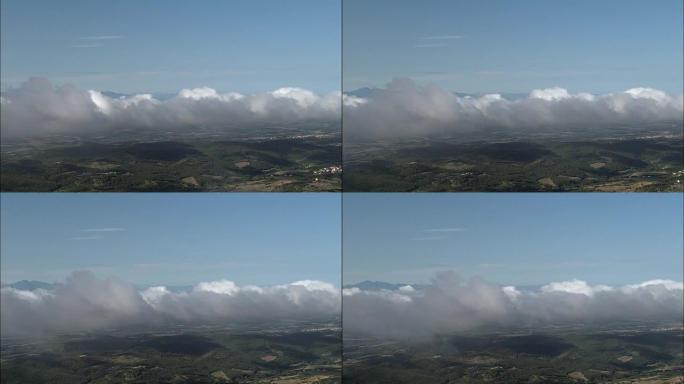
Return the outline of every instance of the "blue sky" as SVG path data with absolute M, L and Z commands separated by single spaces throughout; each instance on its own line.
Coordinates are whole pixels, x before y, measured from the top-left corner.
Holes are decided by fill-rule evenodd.
M 340 90 L 340 0 L 233 0 L 229 1 L 215 0 L 191 1 L 175 0 L 114 1 L 92 0 L 2 0 L 1 5 L 2 87 L 16 86 L 30 76 L 46 76 L 58 84 L 71 83 L 83 88 L 129 93 L 140 92 L 176 92 L 182 88 L 207 86 L 224 91 L 257 92 L 285 86 L 297 86 L 320 92 Z
M 303 279 L 315 279 L 340 284 L 340 194 L 223 193 L 219 194 L 106 194 L 10 194 L 2 193 L 1 225 L 2 282 L 30 279 L 52 282 L 60 280 L 74 270 L 88 269 L 102 276 L 115 276 L 135 284 L 191 285 L 204 281 L 227 279 L 240 284 L 266 285 L 288 283 Z
M 344 285 L 366 280 L 374 280 L 401 283 L 427 282 L 437 271 L 454 270 L 465 276 L 480 276 L 491 282 L 503 284 L 534 285 L 577 278 L 595 284 L 630 284 L 658 278 L 682 281 L 683 241 L 682 195 L 676 193 L 632 194 L 553 194 L 508 194 L 500 193 L 422 194 L 345 194 L 343 199 L 344 215 Z
M 434 0 L 424 1 L 402 0 L 345 0 L 343 8 L 344 60 L 344 89 L 348 91 L 364 86 L 381 86 L 394 77 L 411 77 L 422 83 L 433 83 L 454 91 L 471 92 L 528 92 L 532 89 L 559 86 L 574 91 L 601 93 L 621 91 L 636 86 L 652 87 L 678 94 L 682 92 L 683 43 L 682 0 L 586 0 L 564 1 L 532 0 L 511 1 L 507 0 Z
M 340 194 L 106 194 L 6 194 L 2 195 L 1 225 L 2 282 L 26 279 L 58 281 L 75 269 L 89 269 L 102 276 L 114 275 L 136 284 L 184 285 L 225 278 L 241 284 L 280 284 L 302 279 L 317 279 L 340 284 Z M 531 285 L 576 278 L 594 283 L 627 284 L 658 278 L 682 280 L 682 194 L 496 194 L 345 194 L 344 199 L 344 283 L 372 280 L 395 282 L 426 282 L 437 271 L 453 269 L 467 276 L 479 276 L 500 284 Z

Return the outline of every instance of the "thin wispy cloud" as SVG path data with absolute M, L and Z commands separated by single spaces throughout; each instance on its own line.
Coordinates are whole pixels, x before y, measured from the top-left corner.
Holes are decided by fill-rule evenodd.
M 462 232 L 467 230 L 466 228 L 460 227 L 448 227 L 444 228 L 436 228 L 426 229 L 421 232 L 428 233 L 435 233 Z
M 429 43 L 427 44 L 420 44 L 414 45 L 414 48 L 433 48 L 446 47 L 447 45 L 448 44 L 440 43 Z
M 434 228 L 424 229 L 420 231 L 420 235 L 411 239 L 414 241 L 439 241 L 446 240 L 450 238 L 449 234 L 455 233 L 462 232 L 466 230 L 466 228 L 460 227 L 445 227 L 441 228 Z
M 90 49 L 102 47 L 104 45 L 96 43 L 95 43 L 92 43 L 88 44 L 80 44 L 72 45 L 72 48 L 86 49 Z
M 440 228 L 430 228 L 419 231 L 420 235 L 411 239 L 414 241 L 439 241 L 446 240 L 450 238 L 449 234 L 451 234 L 465 231 L 467 229 L 463 227 L 444 227 Z
M 445 236 L 425 236 L 423 237 L 417 237 L 412 239 L 412 240 L 417 241 L 438 241 L 445 240 L 449 237 Z
M 459 35 L 433 35 L 431 36 L 426 36 L 422 38 L 420 43 L 414 45 L 413 47 L 421 49 L 430 48 L 441 48 L 449 46 L 448 42 L 450 41 L 462 39 L 465 36 Z
M 423 38 L 426 40 L 455 40 L 464 38 L 464 36 L 462 35 L 435 35 L 433 36 L 429 36 Z
M 72 45 L 72 48 L 85 49 L 90 49 L 99 48 L 104 46 L 103 42 L 108 41 L 121 39 L 124 37 L 120 35 L 98 35 L 96 36 L 84 36 L 77 39 L 79 43 Z
M 115 227 L 102 227 L 100 228 L 93 228 L 81 229 L 79 232 L 84 234 L 77 236 L 71 237 L 72 240 L 81 241 L 92 241 L 105 239 L 105 234 L 125 231 L 125 228 Z
M 95 235 L 91 236 L 79 236 L 73 237 L 70 239 L 77 241 L 90 241 L 99 240 L 103 239 L 103 236 Z
M 79 40 L 93 41 L 112 40 L 122 39 L 124 37 L 120 35 L 99 35 L 97 36 L 88 36 L 80 37 Z
M 115 227 L 106 227 L 102 228 L 93 228 L 83 229 L 80 231 L 85 232 L 93 232 L 97 233 L 108 232 L 118 232 L 125 231 L 125 228 Z
M 506 74 L 504 73 L 506 72 L 495 70 L 480 70 L 482 71 L 478 71 L 474 72 L 478 75 L 485 76 L 498 76 Z

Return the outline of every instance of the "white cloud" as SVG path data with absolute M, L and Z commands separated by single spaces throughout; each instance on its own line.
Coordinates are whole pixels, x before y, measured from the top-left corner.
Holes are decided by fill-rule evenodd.
M 398 291 L 399 290 L 401 292 L 408 293 L 412 293 L 416 291 L 414 287 L 410 285 L 406 285 L 399 287 Z
M 68 85 L 55 87 L 45 78 L 32 78 L 17 88 L 10 88 L 2 93 L 2 133 L 4 137 L 55 134 L 76 134 L 88 132 L 109 132 L 121 128 L 154 129 L 191 129 L 198 127 L 226 130 L 228 126 L 238 125 L 243 127 L 280 121 L 287 122 L 310 120 L 321 120 L 340 121 L 341 93 L 337 92 L 321 95 L 296 87 L 282 88 L 269 92 L 246 95 L 234 92 L 222 93 L 208 87 L 203 87 L 181 90 L 176 97 L 164 100 L 157 100 L 150 94 L 142 94 L 112 98 L 94 90 L 85 91 Z
M 178 97 L 182 98 L 186 98 L 194 100 L 211 99 L 215 99 L 228 102 L 243 99 L 245 96 L 239 93 L 234 93 L 220 94 L 215 90 L 211 88 L 207 87 L 199 87 L 201 88 L 188 89 L 184 89 L 179 92 Z
M 625 91 L 600 95 L 585 93 L 572 93 L 560 87 L 532 90 L 527 98 L 508 100 L 498 93 L 479 96 L 459 96 L 434 85 L 422 86 L 409 79 L 395 79 L 383 88 L 374 90 L 373 95 L 367 98 L 358 98 L 344 105 L 345 137 L 352 139 L 367 136 L 419 136 L 427 134 L 445 134 L 456 135 L 475 132 L 486 132 L 491 129 L 505 129 L 518 133 L 581 129 L 608 129 L 621 124 L 640 124 L 665 121 L 681 122 L 684 109 L 684 99 L 682 95 L 670 95 L 658 90 L 647 88 L 633 88 Z
M 4 286 L 1 291 L 2 335 L 36 335 L 60 332 L 78 332 L 130 326 L 152 326 L 168 322 L 194 324 L 240 321 L 265 321 L 283 319 L 326 319 L 340 314 L 340 290 L 331 284 L 314 280 L 305 280 L 286 285 L 270 286 L 240 286 L 229 280 L 202 282 L 189 291 L 174 292 L 163 286 L 150 287 L 140 292 L 131 285 L 115 278 L 100 279 L 90 272 L 75 272 L 64 282 L 51 291 L 24 291 Z
M 53 296 L 50 292 L 43 289 L 38 289 L 31 291 L 21 290 L 10 287 L 3 287 L 2 289 L 6 291 L 7 293 L 15 296 L 23 300 L 30 302 L 37 302 L 46 297 Z
M 552 87 L 554 88 L 541 89 L 533 90 L 530 94 L 530 99 L 539 99 L 548 101 L 552 101 L 566 99 L 571 97 L 567 90 L 559 87 Z
M 680 290 L 684 290 L 684 283 L 670 280 L 662 279 L 655 279 L 653 280 L 646 281 L 642 283 L 633 285 L 629 285 L 628 288 L 634 290 L 641 288 L 662 286 L 664 289 L 669 290 L 675 291 Z
M 238 292 L 240 290 L 235 283 L 231 281 L 227 280 L 222 280 L 218 281 L 208 282 L 203 282 L 197 285 L 194 290 L 198 292 L 210 292 L 219 294 L 232 295 Z
M 502 290 L 506 296 L 513 301 L 515 301 L 523 294 L 514 286 L 506 286 L 502 287 Z
M 342 291 L 342 295 L 345 296 L 350 296 L 354 295 L 359 294 L 362 292 L 360 288 L 356 287 L 351 287 L 353 288 L 344 288 Z
M 165 296 L 171 294 L 171 293 L 166 287 L 162 286 L 154 286 L 148 288 L 140 293 L 143 299 L 147 303 L 152 306 L 158 305 L 160 300 Z
M 561 292 L 585 295 L 589 297 L 593 297 L 595 293 L 612 290 L 611 287 L 603 285 L 591 286 L 584 281 L 575 279 L 570 281 L 556 282 L 551 283 L 542 287 L 541 286 L 541 291 L 546 293 L 551 292 Z
M 401 339 L 430 337 L 434 334 L 492 328 L 514 329 L 520 327 L 556 325 L 562 324 L 597 325 L 620 321 L 647 321 L 680 322 L 684 311 L 684 289 L 681 282 L 666 280 L 653 280 L 639 284 L 622 286 L 592 285 L 580 280 L 554 282 L 535 290 L 525 290 L 512 286 L 499 286 L 476 278 L 464 280 L 451 271 L 436 274 L 431 284 L 417 289 L 378 290 L 366 291 L 357 287 L 345 288 L 343 292 L 345 298 L 343 304 L 345 332 Z
M 320 291 L 335 294 L 337 293 L 337 289 L 334 285 L 324 282 L 316 280 L 300 280 L 302 281 L 297 281 L 290 284 L 292 286 L 300 286 L 304 288 L 309 291 Z
M 285 88 L 280 88 L 272 92 L 273 97 L 280 99 L 287 99 L 295 101 L 300 107 L 305 108 L 310 106 L 316 103 L 320 98 L 312 92 L 304 89 L 292 87 L 287 87 Z
M 357 107 L 368 102 L 368 100 L 357 96 L 344 94 L 342 97 L 343 97 L 343 105 L 347 107 Z M 5 102 L 4 99 L 3 102 Z
M 653 100 L 662 105 L 667 105 L 670 101 L 670 97 L 664 92 L 655 89 L 639 87 L 626 90 L 625 93 L 635 98 L 648 99 Z

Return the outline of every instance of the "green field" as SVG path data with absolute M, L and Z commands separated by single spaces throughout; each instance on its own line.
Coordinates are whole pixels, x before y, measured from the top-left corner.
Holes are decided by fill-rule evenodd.
M 384 341 L 367 338 L 344 337 L 344 383 L 412 383 L 611 383 L 683 383 L 684 365 L 682 328 L 665 330 L 623 330 L 596 332 L 562 332 L 554 331 L 525 333 L 440 336 L 431 341 L 413 342 Z
M 341 338 L 339 328 L 335 323 L 312 323 L 250 330 L 213 327 L 201 327 L 185 329 L 166 329 L 149 332 L 115 332 L 104 334 L 68 335 L 38 340 L 3 340 L 1 378 L 2 383 L 191 383 L 241 383 L 324 384 L 340 382 L 340 348 Z
M 654 138 L 605 139 L 574 141 L 535 140 L 523 141 L 452 143 L 447 141 L 419 140 L 390 144 L 345 146 L 344 183 L 345 191 L 603 191 L 612 192 L 635 191 L 684 191 L 683 145 L 681 136 L 669 137 Z
M 339 191 L 341 187 L 341 150 L 339 133 L 325 133 L 244 139 L 200 138 L 167 139 L 150 141 L 120 141 L 96 140 L 88 141 L 59 139 L 26 140 L 2 145 L 2 191 L 172 191 Z

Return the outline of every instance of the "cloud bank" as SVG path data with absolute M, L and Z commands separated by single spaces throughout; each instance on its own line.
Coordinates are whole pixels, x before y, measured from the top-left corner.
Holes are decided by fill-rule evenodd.
M 345 332 L 385 338 L 413 339 L 429 337 L 437 333 L 443 333 L 502 328 L 508 329 L 565 325 L 601 325 L 611 322 L 635 321 L 680 322 L 684 312 L 684 283 L 659 279 L 623 286 L 592 285 L 580 280 L 553 282 L 533 290 L 493 284 L 477 278 L 464 280 L 451 271 L 436 274 L 430 285 L 418 286 L 405 285 L 394 289 L 365 290 L 355 287 L 342 289 Z M 327 319 L 340 314 L 341 302 L 340 290 L 331 284 L 313 280 L 305 280 L 283 285 L 268 286 L 238 285 L 228 280 L 202 282 L 188 290 L 174 291 L 162 285 L 141 290 L 116 278 L 99 278 L 90 272 L 78 271 L 52 289 L 25 290 L 8 287 L 1 288 L 1 331 L 3 336 L 35 336 L 65 332 L 76 332 L 131 327 L 150 327 L 167 324 L 212 324 L 224 322 L 254 322 L 298 319 L 302 320 Z
M 430 337 L 435 334 L 483 329 L 565 325 L 598 325 L 616 321 L 665 321 L 680 322 L 684 311 L 683 283 L 666 280 L 653 280 L 639 284 L 616 287 L 604 285 L 590 285 L 580 280 L 550 283 L 537 290 L 522 290 L 512 286 L 501 286 L 488 283 L 480 279 L 463 280 L 454 272 L 444 272 L 436 275 L 430 285 L 417 288 L 409 285 L 393 290 L 363 290 L 356 287 L 343 289 L 344 330 L 349 333 L 380 337 L 406 339 Z
M 201 324 L 238 321 L 273 321 L 281 319 L 326 319 L 340 314 L 340 290 L 331 284 L 313 280 L 300 281 L 289 284 L 263 287 L 255 286 L 239 286 L 227 280 L 200 283 L 190 290 L 175 293 L 163 286 L 151 287 L 139 292 L 134 286 L 114 278 L 101 279 L 86 270 L 74 273 L 53 290 L 36 289 L 31 291 L 5 287 L 1 289 L 2 336 L 31 336 L 64 332 L 90 331 L 131 326 L 151 326 L 170 323 Z
M 345 136 L 352 138 L 371 136 L 412 136 L 428 134 L 447 134 L 454 135 L 493 129 L 508 129 L 515 133 L 580 129 L 601 129 L 620 124 L 638 124 L 668 121 L 682 122 L 684 110 L 683 94 L 673 95 L 651 88 L 632 88 L 623 92 L 600 95 L 585 93 L 571 93 L 559 87 L 534 90 L 525 98 L 510 100 L 499 94 L 488 94 L 480 96 L 460 96 L 436 86 L 422 86 L 409 79 L 395 79 L 383 88 L 373 90 L 368 97 L 345 95 L 344 116 Z
M 46 78 L 31 78 L 19 87 L 6 90 L 0 99 L 2 110 L 2 135 L 8 137 L 54 134 L 76 134 L 93 131 L 97 132 L 120 128 L 174 129 L 200 127 L 220 130 L 232 127 L 273 122 L 285 122 L 315 119 L 339 121 L 341 96 L 339 92 L 320 95 L 304 89 L 292 87 L 281 88 L 274 91 L 248 95 L 237 93 L 220 93 L 211 88 L 205 87 L 181 90 L 176 96 L 165 100 L 156 99 L 151 93 L 117 97 L 109 97 L 101 92 L 92 90 L 82 90 L 70 85 L 54 86 Z

